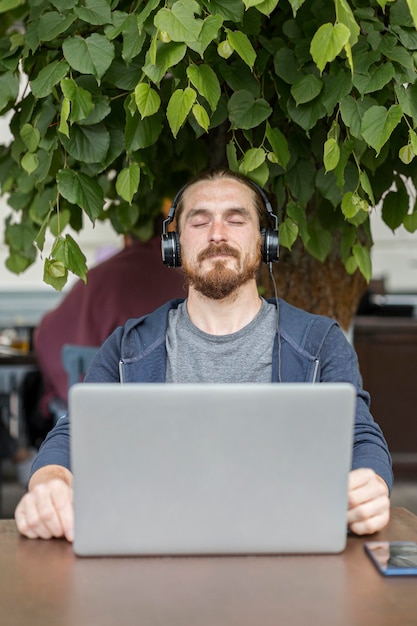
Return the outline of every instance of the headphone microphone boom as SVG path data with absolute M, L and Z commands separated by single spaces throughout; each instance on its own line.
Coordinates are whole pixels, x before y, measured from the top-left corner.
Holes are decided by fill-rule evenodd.
M 169 225 L 173 222 L 177 205 L 182 194 L 187 187 L 193 183 L 188 183 L 181 188 L 176 195 L 173 200 L 167 216 L 163 223 L 161 239 L 161 246 L 162 260 L 165 265 L 172 268 L 177 268 L 181 266 L 181 248 L 178 233 L 175 231 L 168 232 Z M 262 199 L 264 206 L 272 225 L 270 228 L 261 227 L 261 258 L 263 262 L 270 264 L 278 261 L 279 257 L 279 243 L 278 218 L 274 212 L 271 205 L 264 192 L 255 182 L 248 180 L 249 183 Z

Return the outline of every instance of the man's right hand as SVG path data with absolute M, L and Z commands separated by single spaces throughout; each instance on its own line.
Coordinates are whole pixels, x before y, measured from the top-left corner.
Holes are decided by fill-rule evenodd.
M 47 466 L 35 472 L 29 483 L 29 491 L 22 498 L 15 511 L 15 518 L 18 530 L 23 535 L 31 539 L 36 538 L 49 539 L 53 537 L 65 537 L 68 541 L 73 542 L 73 528 L 74 524 L 73 503 L 72 476 L 70 472 L 61 466 Z

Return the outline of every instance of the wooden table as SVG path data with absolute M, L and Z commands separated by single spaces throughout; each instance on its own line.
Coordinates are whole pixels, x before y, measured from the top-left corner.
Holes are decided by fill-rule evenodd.
M 349 537 L 345 552 L 339 555 L 313 556 L 126 558 L 79 558 L 74 555 L 71 545 L 62 540 L 28 540 L 18 535 L 13 520 L 0 521 L 0 621 L 3 626 L 126 626 L 340 626 L 414 626 L 417 622 L 417 577 L 386 579 L 379 574 L 363 551 L 364 538 Z M 371 538 L 380 540 L 417 540 L 417 517 L 402 508 L 394 508 L 389 527 Z

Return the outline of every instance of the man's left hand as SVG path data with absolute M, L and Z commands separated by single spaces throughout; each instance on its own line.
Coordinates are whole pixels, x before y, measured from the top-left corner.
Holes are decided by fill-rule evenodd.
M 389 520 L 390 514 L 390 509 L 389 490 L 386 482 L 371 469 L 367 468 L 361 468 L 350 471 L 348 482 L 348 525 L 351 531 L 359 535 L 370 534 L 377 532 L 386 526 Z

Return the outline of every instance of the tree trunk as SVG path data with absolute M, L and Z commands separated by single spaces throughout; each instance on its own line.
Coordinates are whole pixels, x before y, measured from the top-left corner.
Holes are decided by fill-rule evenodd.
M 357 270 L 352 276 L 347 273 L 336 250 L 332 251 L 328 258 L 323 263 L 310 256 L 303 247 L 301 240 L 298 238 L 291 250 L 281 248 L 279 262 L 273 265 L 273 271 L 277 286 L 278 295 L 291 304 L 310 312 L 328 316 L 337 320 L 342 328 L 346 331 L 350 328 L 361 298 L 366 291 L 367 283 L 362 274 Z M 259 281 L 264 297 L 274 297 L 274 290 L 267 266 L 263 263 Z

